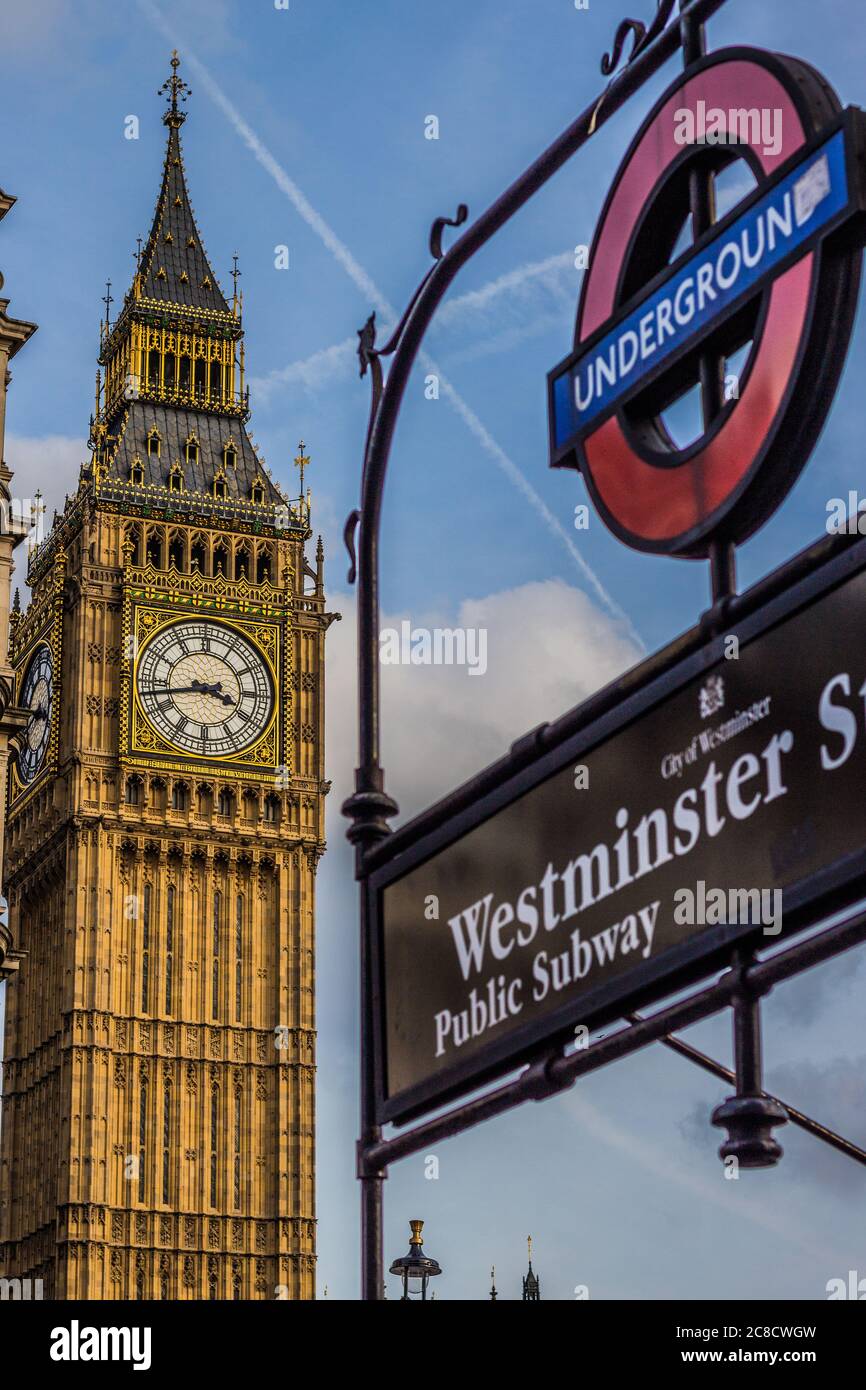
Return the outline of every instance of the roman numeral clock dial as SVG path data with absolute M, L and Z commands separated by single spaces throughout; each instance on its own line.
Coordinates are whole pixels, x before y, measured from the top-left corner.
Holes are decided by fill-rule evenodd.
M 36 776 L 44 760 L 50 737 L 53 690 L 53 676 L 51 652 L 47 646 L 40 646 L 28 667 L 22 684 L 19 704 L 29 712 L 29 719 L 23 734 L 17 764 L 18 775 L 22 783 L 29 784 Z
M 161 628 L 143 648 L 136 667 L 135 689 L 142 712 L 155 731 L 176 750 L 202 757 L 223 758 L 240 754 L 263 735 L 271 722 L 275 702 L 273 681 L 268 664 L 256 646 L 233 628 L 209 621 L 181 621 Z

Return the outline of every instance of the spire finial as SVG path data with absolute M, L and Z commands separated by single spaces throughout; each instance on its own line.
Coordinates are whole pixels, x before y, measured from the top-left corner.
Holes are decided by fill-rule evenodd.
M 309 466 L 311 459 L 305 455 L 305 442 L 301 440 L 298 446 L 298 454 L 294 460 L 295 466 L 299 467 L 300 477 L 300 496 L 302 500 L 304 496 L 304 471 Z
M 33 521 L 33 527 L 36 533 L 35 540 L 28 541 L 28 551 L 31 552 L 39 546 L 42 533 L 42 517 L 46 510 L 45 504 L 43 502 L 43 494 L 41 488 L 37 487 L 34 495 L 32 511 Z
M 496 1301 L 498 1297 L 498 1292 L 495 1285 L 495 1266 L 491 1268 L 491 1278 L 490 1301 Z
M 178 97 L 185 103 L 192 91 L 177 73 L 181 61 L 175 48 L 170 61 L 172 74 L 162 85 L 158 92 L 159 96 L 165 94 L 169 99 L 169 103 L 163 117 L 163 121 L 167 126 L 179 127 L 186 118 L 186 113 L 180 110 L 178 104 Z
M 107 337 L 110 329 L 110 308 L 114 300 L 110 293 L 112 283 L 110 279 L 106 280 L 106 294 L 102 297 L 102 301 L 105 306 L 105 318 L 103 326 L 103 336 Z
M 532 1238 L 530 1234 L 527 1238 L 528 1258 L 529 1264 L 531 1268 L 532 1252 Z
M 238 254 L 236 251 L 233 256 L 233 267 L 231 272 L 233 281 L 233 292 L 234 302 L 233 307 L 237 310 L 238 300 L 238 279 L 242 273 L 238 267 Z

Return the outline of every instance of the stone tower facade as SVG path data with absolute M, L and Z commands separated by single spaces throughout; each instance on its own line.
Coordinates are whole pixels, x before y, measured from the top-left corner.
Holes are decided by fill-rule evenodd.
M 35 324 L 13 318 L 8 314 L 9 300 L 0 294 L 0 787 L 5 787 L 11 738 L 22 726 L 22 718 L 12 705 L 14 674 L 9 663 L 9 629 L 13 549 L 30 531 L 33 518 L 22 504 L 15 506 L 10 491 L 12 475 L 5 461 L 6 407 L 7 386 L 12 379 L 8 364 L 36 330 Z M 0 981 L 18 968 L 19 955 L 13 948 L 5 901 L 0 898 Z M 0 221 L 10 211 L 16 200 L 0 188 Z M 0 863 L 2 859 L 5 824 L 0 824 Z M 3 289 L 3 277 L 0 273 L 0 293 Z
M 31 604 L 12 624 L 16 700 L 28 717 L 10 775 L 5 876 L 11 934 L 23 960 L 7 989 L 0 1200 L 0 1275 L 43 1280 L 45 1298 L 306 1299 L 314 1297 L 314 884 L 324 840 L 323 704 L 325 611 L 321 541 L 310 562 L 310 495 L 303 492 L 304 450 L 300 447 L 301 497 L 286 501 L 248 439 L 240 297 L 225 298 L 207 259 L 189 202 L 179 141 L 186 91 L 174 56 L 166 91 L 167 150 L 153 225 L 116 322 L 105 312 L 90 450 L 78 488 L 30 559 Z

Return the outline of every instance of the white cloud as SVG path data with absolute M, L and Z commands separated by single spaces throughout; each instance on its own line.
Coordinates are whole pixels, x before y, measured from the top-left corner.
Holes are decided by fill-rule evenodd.
M 57 51 L 61 42 L 61 35 L 65 30 L 75 8 L 70 0 L 41 0 L 37 5 L 4 5 L 0 14 L 0 45 L 7 56 L 12 52 L 32 54 L 46 50 Z
M 38 437 L 7 435 L 5 445 L 6 462 L 14 474 L 10 489 L 14 501 L 32 501 L 37 490 L 41 491 L 45 511 L 43 522 L 45 534 L 50 528 L 54 508 L 62 510 L 66 495 L 77 490 L 80 465 L 88 457 L 84 439 L 58 435 L 49 435 Z
M 381 626 L 398 628 L 405 617 L 416 626 L 485 628 L 487 635 L 487 674 L 471 677 L 464 666 L 385 666 L 381 667 L 383 755 L 387 789 L 400 803 L 401 819 L 414 814 L 501 756 L 515 739 L 545 720 L 554 720 L 634 664 L 642 654 L 628 634 L 581 591 L 556 578 L 462 602 L 457 612 L 402 613 L 383 616 Z M 356 728 L 355 604 L 352 595 L 331 595 L 332 606 L 343 613 L 343 622 L 331 628 L 328 638 L 327 761 L 334 788 L 328 807 L 333 816 L 351 789 L 352 771 L 357 763 Z M 346 823 L 337 815 L 330 831 L 332 837 L 343 833 Z

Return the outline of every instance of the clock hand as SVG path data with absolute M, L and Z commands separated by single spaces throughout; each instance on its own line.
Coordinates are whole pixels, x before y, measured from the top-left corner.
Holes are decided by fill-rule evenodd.
M 164 688 L 160 690 L 155 690 L 154 693 L 162 693 L 172 695 L 183 693 L 193 693 L 204 694 L 220 700 L 228 707 L 236 702 L 229 696 L 222 693 L 221 681 L 209 686 L 195 680 L 192 685 L 185 687 Z

